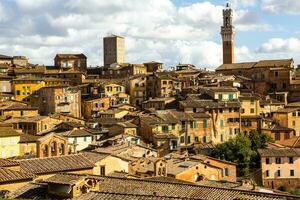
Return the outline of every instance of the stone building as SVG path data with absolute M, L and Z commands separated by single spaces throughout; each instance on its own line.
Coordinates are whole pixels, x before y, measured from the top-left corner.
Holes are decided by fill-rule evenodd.
M 105 67 L 109 67 L 112 64 L 116 63 L 120 64 L 125 62 L 125 41 L 124 37 L 119 36 L 115 35 L 110 35 L 112 36 L 104 37 L 103 40 L 103 45 L 104 61 L 104 65 Z
M 100 98 L 95 98 L 83 100 L 82 105 L 82 114 L 85 119 L 90 119 L 99 115 L 99 112 L 105 111 L 109 109 L 110 107 L 110 98 L 108 97 L 104 97 Z
M 39 109 L 40 113 L 44 115 L 58 113 L 68 114 L 69 115 L 80 118 L 81 116 L 81 92 L 79 89 L 70 87 L 60 86 L 49 86 L 45 87 L 40 90 L 39 101 Z
M 69 147 L 68 140 L 65 138 L 54 133 L 50 133 L 42 136 L 32 135 L 21 135 L 21 138 L 19 143 L 20 145 L 20 157 L 24 156 L 40 158 L 51 157 L 56 156 L 67 155 L 69 152 Z
M 54 66 L 58 67 L 60 69 L 65 70 L 69 70 L 86 72 L 87 68 L 87 58 L 84 54 L 80 53 L 82 54 L 57 54 L 54 59 Z
M 147 98 L 147 86 L 146 88 L 147 83 L 147 79 L 146 75 L 137 75 L 129 78 L 129 89 L 130 101 L 132 105 L 137 106 L 141 106 L 142 102 L 146 100 Z

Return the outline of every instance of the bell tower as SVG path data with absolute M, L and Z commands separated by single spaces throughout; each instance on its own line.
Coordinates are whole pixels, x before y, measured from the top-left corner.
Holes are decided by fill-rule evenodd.
M 233 11 L 230 6 L 228 2 L 223 10 L 223 24 L 221 27 L 221 33 L 223 44 L 223 64 L 230 64 L 234 63 L 234 27 L 232 23 L 233 13 Z

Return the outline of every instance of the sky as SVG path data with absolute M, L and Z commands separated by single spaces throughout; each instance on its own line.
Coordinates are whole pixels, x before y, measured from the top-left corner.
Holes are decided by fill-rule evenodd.
M 0 54 L 9 55 L 23 55 L 28 57 L 31 63 L 49 65 L 53 65 L 53 59 L 57 53 L 84 53 L 88 58 L 88 66 L 103 65 L 103 53 L 102 38 L 111 34 L 125 36 L 126 62 L 133 63 L 141 63 L 151 61 L 161 61 L 166 68 L 175 66 L 179 63 L 190 63 L 200 68 L 216 69 L 222 62 L 222 49 L 220 31 L 220 27 L 222 23 L 222 10 L 226 4 L 226 0 L 62 0 L 0 0 Z M 300 0 L 229 0 L 234 12 L 235 40 L 235 62 L 244 62 L 268 59 L 294 58 L 296 64 L 300 64 Z

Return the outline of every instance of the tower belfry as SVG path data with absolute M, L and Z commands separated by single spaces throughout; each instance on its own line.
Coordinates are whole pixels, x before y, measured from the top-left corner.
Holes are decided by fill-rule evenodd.
M 234 27 L 232 22 L 233 16 L 233 11 L 230 6 L 228 2 L 223 10 L 223 24 L 221 27 L 221 32 L 223 44 L 223 64 L 230 64 L 234 63 Z

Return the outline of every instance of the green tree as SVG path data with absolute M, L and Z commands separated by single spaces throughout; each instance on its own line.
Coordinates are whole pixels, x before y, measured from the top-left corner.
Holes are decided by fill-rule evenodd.
M 249 177 L 250 165 L 251 160 L 253 156 L 255 156 L 256 152 L 251 149 L 251 145 L 252 145 L 251 141 L 249 138 L 242 135 L 239 135 L 235 138 L 230 140 L 224 143 L 223 143 L 216 145 L 216 148 L 214 152 L 213 151 L 213 156 L 233 162 L 237 163 L 238 170 L 238 174 L 245 177 Z
M 239 176 L 244 176 L 245 178 L 249 178 L 250 170 L 251 167 L 255 167 L 259 166 L 259 157 L 257 153 L 257 149 L 265 147 L 267 142 L 271 142 L 272 138 L 265 134 L 259 133 L 256 130 L 255 132 L 251 132 L 248 136 L 240 134 L 235 137 L 235 138 L 223 143 L 216 145 L 216 149 L 212 152 L 212 156 L 222 159 L 237 163 L 237 172 Z

